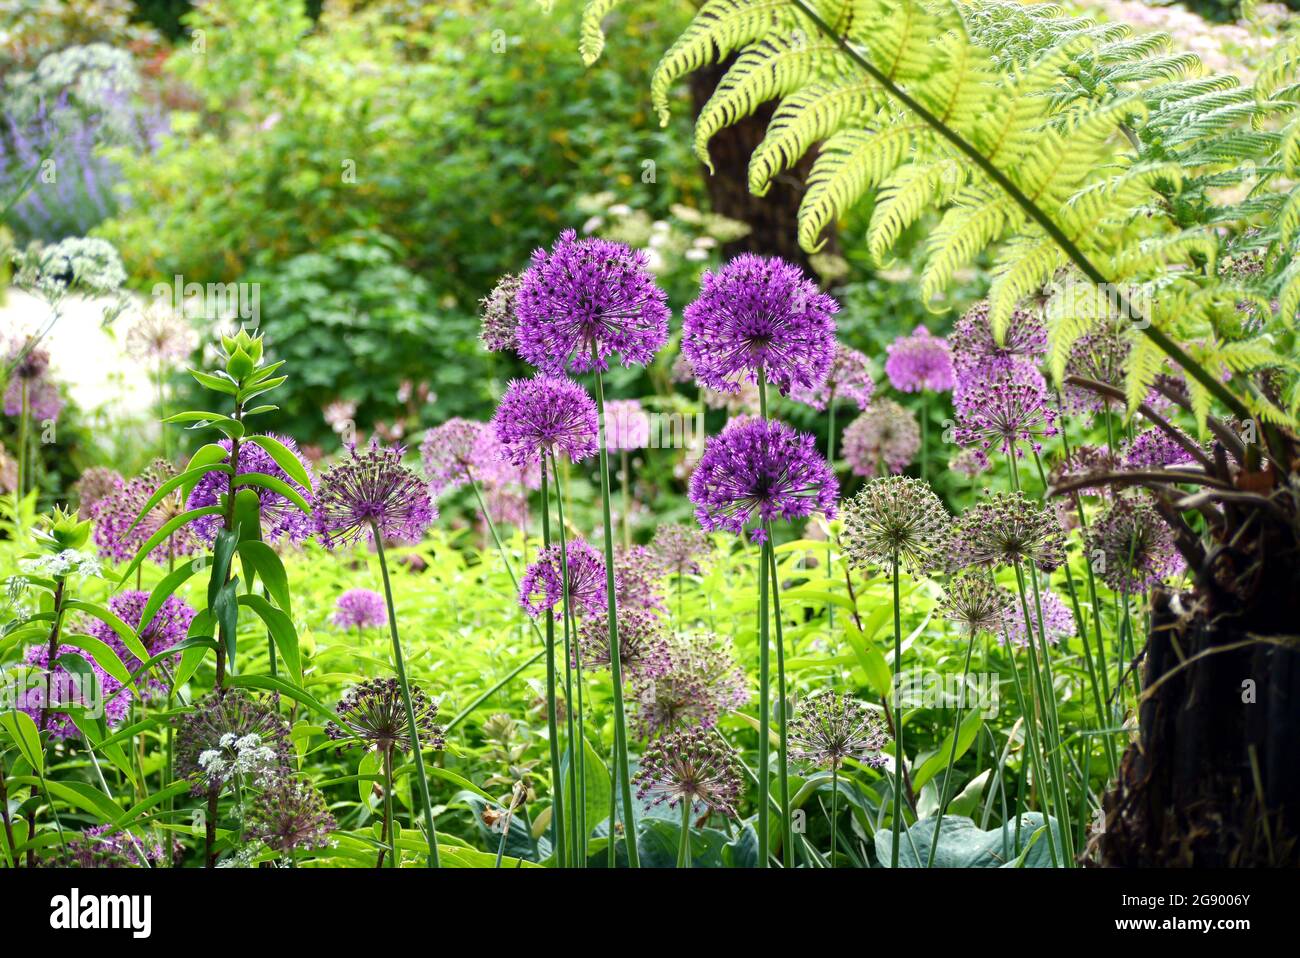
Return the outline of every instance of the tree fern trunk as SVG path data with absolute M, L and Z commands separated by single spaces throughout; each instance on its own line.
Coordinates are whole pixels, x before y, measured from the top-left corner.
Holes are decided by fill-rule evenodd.
M 780 257 L 804 267 L 813 275 L 806 253 L 799 247 L 797 215 L 808 174 L 817 155 L 815 148 L 804 155 L 795 166 L 777 178 L 766 196 L 758 197 L 748 191 L 748 166 L 750 157 L 763 139 L 774 108 L 774 103 L 766 103 L 750 116 L 719 131 L 709 144 L 715 172 L 705 177 L 713 212 L 746 223 L 752 229 L 749 234 L 723 247 L 724 259 L 746 252 Z M 734 60 L 730 58 L 719 64 L 708 65 L 691 74 L 690 81 L 694 109 L 697 116 Z M 838 252 L 838 243 L 832 230 L 823 252 Z

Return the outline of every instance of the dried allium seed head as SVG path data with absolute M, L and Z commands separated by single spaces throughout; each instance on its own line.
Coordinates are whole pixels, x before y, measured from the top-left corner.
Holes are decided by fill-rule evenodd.
M 669 643 L 662 624 L 656 615 L 648 611 L 626 608 L 620 604 L 617 611 L 620 665 L 625 676 L 651 679 L 666 674 L 671 666 Z M 573 656 L 573 664 L 588 670 L 604 669 L 610 665 L 610 646 L 607 615 L 602 614 L 585 617 L 579 628 L 577 644 Z
M 937 567 L 948 536 L 951 521 L 941 501 L 925 481 L 909 477 L 893 476 L 870 480 L 844 508 L 844 523 L 841 542 L 851 565 L 860 568 L 872 567 L 891 571 L 895 564 L 916 573 Z
M 607 606 L 605 556 L 583 540 L 571 540 L 563 554 L 557 544 L 541 550 L 535 562 L 528 566 L 520 583 L 520 605 L 530 615 L 536 617 L 553 608 L 564 598 L 564 574 L 567 568 L 570 608 L 578 615 L 603 615 Z M 616 589 L 618 581 L 616 569 Z
M 668 666 L 657 675 L 633 676 L 633 690 L 637 705 L 634 722 L 638 735 L 648 738 L 675 728 L 690 727 L 712 727 L 724 713 L 745 704 L 749 697 L 746 674 L 735 663 L 729 641 L 708 631 L 671 635 L 668 640 Z
M 854 698 L 826 689 L 800 702 L 795 716 L 787 726 L 791 757 L 817 767 L 840 768 L 849 759 L 880 768 L 885 762 L 882 751 L 890 739 L 885 723 L 880 717 Z
M 700 529 L 682 524 L 670 524 L 657 527 L 650 549 L 665 572 L 700 575 L 702 570 L 698 560 L 712 552 L 713 544 L 709 537 Z
M 494 352 L 518 350 L 518 321 L 515 311 L 516 298 L 521 282 L 521 278 L 513 274 L 504 274 L 488 295 L 480 301 L 480 310 L 481 325 L 480 340 L 485 348 Z
M 1086 548 L 1093 567 L 1112 590 L 1129 594 L 1145 591 L 1183 570 L 1185 563 L 1174 547 L 1173 532 L 1148 501 L 1133 495 L 1119 498 L 1104 512 L 1093 521 L 1086 534 Z
M 1014 605 L 1010 593 L 996 584 L 988 571 L 966 571 L 951 579 L 939 604 L 945 617 L 956 624 L 970 636 L 985 633 L 999 634 L 1003 626 L 1008 608 Z
M 735 752 L 711 731 L 697 728 L 675 730 L 657 739 L 646 748 L 636 775 L 637 797 L 654 805 L 666 803 L 670 809 L 686 802 L 695 813 L 715 812 L 734 817 L 741 790 L 740 764 Z
M 921 433 L 917 418 L 908 410 L 890 399 L 877 399 L 845 429 L 843 437 L 843 454 L 855 474 L 867 477 L 879 475 L 882 466 L 895 474 L 900 474 L 912 461 L 921 447 Z
M 345 743 L 357 741 L 382 754 L 390 749 L 408 753 L 411 748 L 410 726 L 398 681 L 393 678 L 368 680 L 348 690 L 336 706 L 337 721 L 327 725 L 325 731 L 328 738 Z M 442 750 L 445 746 L 443 730 L 435 721 L 440 707 L 417 685 L 410 685 L 410 692 L 417 736 L 422 749 Z
M 255 698 L 239 689 L 213 692 L 189 713 L 179 718 L 175 742 L 177 776 L 191 780 L 193 794 L 198 795 L 217 790 L 237 774 L 268 781 L 286 775 L 291 767 L 288 726 L 278 714 L 278 697 Z
M 329 812 L 323 795 L 309 782 L 300 777 L 278 779 L 258 794 L 249 807 L 247 823 L 251 836 L 282 855 L 287 855 L 294 851 L 322 848 L 328 844 L 330 832 L 336 828 L 335 820 Z
M 1065 537 L 1057 516 L 1053 511 L 1017 492 L 999 492 L 986 497 L 962 513 L 955 521 L 948 566 L 954 570 L 974 565 L 994 566 L 1011 565 L 1021 561 L 1032 562 L 1045 571 L 1052 571 L 1061 565 L 1065 557 Z
M 429 496 L 425 483 L 413 471 L 402 465 L 403 451 L 401 446 L 383 447 L 374 440 L 362 451 L 353 446 L 347 456 L 328 470 L 319 481 L 313 515 L 319 539 L 329 549 L 359 541 L 373 541 L 375 528 L 383 539 L 417 543 L 438 513 Z

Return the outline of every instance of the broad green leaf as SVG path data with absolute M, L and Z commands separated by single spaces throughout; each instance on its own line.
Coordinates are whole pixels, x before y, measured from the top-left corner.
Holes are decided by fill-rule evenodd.
M 292 486 L 280 479 L 262 473 L 251 472 L 240 474 L 236 480 L 236 486 L 243 486 L 254 485 L 277 493 L 288 499 L 304 513 L 310 513 L 311 508 L 306 499 Z
M 118 580 L 118 586 L 125 585 L 136 570 L 154 550 L 179 528 L 199 518 L 211 515 L 220 515 L 223 511 L 219 504 L 190 510 L 169 520 L 142 546 Z
M 39 773 L 44 773 L 44 755 L 38 731 L 34 721 L 24 712 L 12 710 L 0 714 L 0 725 L 18 748 L 19 753 L 29 765 Z
M 257 579 L 261 580 L 264 586 L 280 609 L 292 615 L 291 597 L 286 570 L 280 558 L 271 547 L 260 541 L 245 539 L 238 544 L 238 552 L 242 561 L 245 565 L 245 577 L 250 585 Z
M 238 596 L 238 603 L 250 609 L 262 619 L 271 635 L 290 675 L 297 686 L 302 686 L 302 668 L 297 633 L 292 621 L 287 614 L 271 605 L 264 597 L 256 594 Z
M 299 459 L 284 445 L 270 436 L 262 435 L 249 436 L 247 441 L 256 444 L 266 451 L 289 478 L 304 488 L 311 488 L 311 481 L 309 476 Z
M 81 600 L 72 600 L 65 604 L 67 609 L 86 612 L 110 627 L 118 636 L 129 651 L 142 661 L 149 659 L 149 653 L 140 640 L 136 631 L 109 610 L 99 605 Z

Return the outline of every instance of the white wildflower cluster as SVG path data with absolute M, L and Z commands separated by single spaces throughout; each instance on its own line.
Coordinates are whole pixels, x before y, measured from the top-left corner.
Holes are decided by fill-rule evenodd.
M 47 121 L 82 123 L 92 116 L 98 119 L 101 138 L 116 145 L 138 145 L 139 135 L 130 104 L 141 85 L 141 78 L 130 52 L 104 43 L 95 44 L 70 46 L 46 55 L 33 71 L 16 73 L 9 80 L 4 104 L 7 113 L 21 123 Z
M 49 246 L 33 244 L 15 258 L 18 269 L 14 282 L 20 288 L 36 293 L 51 301 L 56 301 L 71 291 L 78 290 L 100 295 L 116 292 L 125 284 L 127 277 L 121 260 L 115 248 L 105 240 L 87 237 L 69 237 Z
M 100 561 L 94 554 L 74 549 L 66 549 L 58 553 L 18 561 L 19 568 L 25 574 L 48 578 L 61 579 L 75 574 L 84 577 L 102 577 L 102 567 Z
M 199 755 L 198 763 L 204 774 L 209 785 L 218 787 L 236 777 L 261 784 L 277 777 L 280 773 L 275 750 L 263 745 L 260 735 L 253 733 L 238 738 L 232 733 L 227 733 L 220 738 L 219 748 L 204 751 Z

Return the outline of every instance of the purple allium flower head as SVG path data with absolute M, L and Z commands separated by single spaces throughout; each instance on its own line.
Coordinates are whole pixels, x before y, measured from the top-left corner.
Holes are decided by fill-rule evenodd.
M 411 748 L 410 726 L 399 684 L 395 678 L 365 680 L 347 691 L 336 706 L 337 720 L 326 725 L 325 732 L 330 739 L 346 744 L 359 743 L 382 754 L 391 749 L 408 753 Z M 445 747 L 444 729 L 435 722 L 440 707 L 417 685 L 411 685 L 409 690 L 416 721 L 416 731 L 421 748 L 440 750 Z
M 638 609 L 626 609 L 620 604 L 617 611 L 620 664 L 625 677 L 653 678 L 667 674 L 671 665 L 668 640 L 659 618 L 650 612 Z M 603 613 L 585 618 L 580 625 L 572 663 L 588 670 L 600 670 L 610 666 L 610 646 L 607 616 Z
M 123 483 L 116 491 L 102 497 L 91 509 L 91 516 L 95 523 L 94 540 L 101 556 L 120 562 L 132 559 L 138 550 L 170 520 L 183 514 L 189 507 L 178 489 L 168 494 L 139 523 L 134 522 L 141 511 L 161 485 L 177 475 L 176 467 L 159 458 L 137 476 Z M 200 542 L 196 532 L 199 524 L 191 523 L 180 527 L 152 551 L 151 559 L 166 564 L 175 557 L 193 554 L 199 550 Z
M 401 446 L 384 447 L 373 441 L 362 451 L 353 446 L 345 459 L 335 464 L 321 477 L 314 505 L 314 520 L 320 540 L 328 548 L 359 541 L 373 542 L 375 527 L 384 539 L 417 543 L 438 514 L 425 485 L 415 473 L 402 464 L 404 450 Z
M 607 450 L 612 451 L 644 449 L 650 445 L 650 422 L 649 417 L 638 400 L 614 400 L 605 402 L 605 433 Z
M 634 697 L 637 705 L 633 720 L 639 736 L 648 738 L 679 727 L 713 727 L 725 712 L 743 706 L 749 697 L 746 675 L 735 663 L 729 641 L 713 633 L 695 632 L 668 636 L 668 666 L 657 675 L 632 676 Z
M 701 460 L 690 480 L 690 498 L 701 526 L 708 531 L 723 530 L 741 535 L 755 517 L 760 523 L 776 519 L 799 519 L 820 512 L 833 519 L 839 486 L 826 460 L 816 451 L 814 438 L 777 421 L 751 420 L 730 426 L 707 441 Z M 763 541 L 765 535 L 760 524 L 750 533 L 755 541 Z
M 384 597 L 378 593 L 364 588 L 353 588 L 342 593 L 337 600 L 336 609 L 331 618 L 332 623 L 342 629 L 359 629 L 384 626 L 387 620 L 386 607 Z
M 900 337 L 887 347 L 888 357 L 885 364 L 885 371 L 895 389 L 908 393 L 923 391 L 944 392 L 952 390 L 955 384 L 955 373 L 950 345 L 946 339 L 932 336 L 924 326 L 919 326 L 911 336 Z
M 140 627 L 141 618 L 150 596 L 147 591 L 127 590 L 113 597 L 109 603 L 109 610 L 130 627 L 137 630 L 141 642 L 151 658 L 170 649 L 185 639 L 196 613 L 194 608 L 177 595 L 168 596 L 142 631 Z M 129 651 L 116 632 L 98 619 L 92 619 L 87 628 L 88 633 L 111 647 L 117 654 L 130 673 L 134 674 L 144 663 Z M 152 699 L 165 697 L 168 687 L 164 676 L 156 665 L 149 675 L 141 677 L 137 683 L 142 693 Z M 179 654 L 167 661 L 168 668 L 173 669 L 179 664 Z
M 640 545 L 624 546 L 620 545 L 615 548 L 616 594 L 616 607 L 619 611 L 625 608 L 652 611 L 663 611 L 665 607 L 660 590 L 665 571 L 649 547 Z
M 22 414 L 25 400 L 27 413 L 32 420 L 39 421 L 57 418 L 64 406 L 58 387 L 48 376 L 50 357 L 46 350 L 35 347 L 27 349 L 27 340 L 19 340 L 12 345 L 2 365 L 8 366 L 16 361 L 4 397 L 4 411 L 7 416 L 18 416 Z
M 457 418 L 453 418 L 439 426 L 428 430 L 421 446 L 421 456 L 432 494 L 439 495 L 459 487 L 473 480 L 488 488 L 517 482 L 528 488 L 537 488 L 540 483 L 540 469 L 536 462 L 522 468 L 513 464 L 491 424 Z
M 19 690 L 16 706 L 31 717 L 40 731 L 47 731 L 55 739 L 79 738 L 81 733 L 74 723 L 71 714 L 60 710 L 61 705 L 87 710 L 88 715 L 102 717 L 110 729 L 120 726 L 127 716 L 132 694 L 97 664 L 88 652 L 72 645 L 62 645 L 56 650 L 53 671 L 49 671 L 49 645 L 43 642 L 28 649 L 25 661 L 41 673 L 31 676 L 27 687 Z M 71 671 L 58 661 L 65 656 L 78 657 L 87 663 L 94 678 L 94 688 L 89 686 L 81 674 Z
M 1001 634 L 1009 611 L 1018 607 L 1007 590 L 997 585 L 989 571 L 982 569 L 965 571 L 952 577 L 946 588 L 939 604 L 945 618 L 957 625 L 970 637 L 983 633 Z
M 288 724 L 278 715 L 278 697 L 258 698 L 236 689 L 214 691 L 190 712 L 179 719 L 175 741 L 176 774 L 192 782 L 192 794 L 199 795 L 218 790 L 237 775 L 261 783 L 269 782 L 288 774 L 291 764 Z
M 606 608 L 606 573 L 604 555 L 583 540 L 569 540 L 563 557 L 568 571 L 570 607 L 579 615 L 604 615 Z M 520 583 L 520 605 L 529 615 L 537 617 L 564 599 L 563 567 L 559 545 L 553 545 L 540 552 L 536 561 L 528 566 Z
M 1123 450 L 1121 464 L 1124 469 L 1133 470 L 1162 469 L 1195 463 L 1193 456 L 1179 443 L 1161 429 L 1155 428 L 1138 433 Z
M 949 461 L 949 469 L 969 479 L 973 479 L 985 471 L 989 464 L 986 456 L 975 449 L 959 449 Z
M 329 835 L 336 827 L 335 820 L 328 810 L 324 797 L 308 780 L 297 777 L 287 777 L 275 781 L 257 795 L 250 804 L 246 822 L 250 835 L 271 849 L 285 856 L 296 850 L 322 849 L 329 843 Z
M 1175 548 L 1172 531 L 1148 500 L 1134 496 L 1124 496 L 1119 498 L 1088 527 L 1085 540 L 1088 555 L 1095 557 L 1093 564 L 1102 579 L 1113 591 L 1131 594 L 1146 591 L 1183 570 L 1186 564 Z
M 305 541 L 312 533 L 312 520 L 290 500 L 276 491 L 260 487 L 248 487 L 256 489 L 259 500 L 264 537 L 271 541 L 286 539 L 295 544 Z M 254 443 L 242 441 L 239 448 L 238 474 L 261 473 L 285 482 L 310 502 L 313 488 L 302 486 L 289 477 L 266 451 Z M 200 478 L 189 495 L 187 509 L 219 505 L 228 491 L 229 476 L 218 472 L 210 472 Z M 213 542 L 222 525 L 222 516 L 210 515 L 195 520 L 192 525 L 196 534 L 207 543 Z M 294 455 L 312 480 L 312 467 L 298 451 L 296 443 L 288 436 L 270 435 Z M 224 438 L 218 444 L 228 452 L 224 462 L 229 463 L 232 442 Z
M 1059 644 L 1065 639 L 1076 634 L 1076 623 L 1072 612 L 1054 592 L 1043 591 L 1040 595 L 1043 617 L 1043 628 L 1047 641 L 1053 644 Z M 1004 620 L 999 637 L 1003 644 L 1011 644 L 1018 647 L 1027 647 L 1028 639 L 1023 607 L 1017 602 L 1010 603 L 1004 614 Z M 1035 634 L 1038 630 L 1037 610 L 1030 596 L 1029 606 L 1030 618 Z
M 670 524 L 657 527 L 650 548 L 664 571 L 679 574 L 702 574 L 699 559 L 709 554 L 713 547 L 710 538 L 697 528 L 681 524 Z
M 851 566 L 858 568 L 876 568 L 892 571 L 895 561 L 902 568 L 917 572 L 934 568 L 947 541 L 951 520 L 942 503 L 926 481 L 909 477 L 892 476 L 872 479 L 845 505 L 841 542 Z
M 521 278 L 512 274 L 504 274 L 489 294 L 480 301 L 481 330 L 479 339 L 487 350 L 494 352 L 518 351 L 518 319 L 515 311 L 516 299 L 521 283 Z
M 598 453 L 598 417 L 595 403 L 583 388 L 572 380 L 560 377 L 538 376 L 531 379 L 511 382 L 494 415 L 493 427 L 511 462 L 520 467 L 541 462 L 544 456 L 564 454 L 574 463 Z
M 955 570 L 976 565 L 994 566 L 1011 565 L 1017 562 L 1032 562 L 1042 569 L 1049 572 L 1059 567 L 1065 559 L 1065 535 L 1057 517 L 1053 511 L 1018 492 L 998 492 L 985 497 L 961 514 L 954 525 L 952 540 L 947 551 L 949 567 Z
M 116 830 L 110 823 L 87 828 L 81 835 L 67 838 L 65 853 L 57 859 L 58 867 L 79 868 L 132 868 L 157 867 L 165 863 L 165 853 L 161 845 L 150 836 L 136 836 L 124 830 Z M 141 860 L 142 852 L 146 860 Z
M 882 466 L 899 475 L 912 461 L 921 447 L 921 433 L 916 417 L 900 404 L 888 399 L 878 399 L 846 427 L 843 437 L 843 455 L 855 474 L 867 477 L 879 475 Z
M 1066 376 L 1075 375 L 1120 388 L 1125 380 L 1130 344 L 1122 324 L 1115 321 L 1078 338 L 1071 346 L 1064 370 Z M 1062 403 L 1065 410 L 1077 413 L 1091 414 L 1117 404 L 1116 400 L 1104 397 L 1089 389 L 1067 384 L 1062 388 Z
M 796 267 L 780 259 L 741 254 L 717 271 L 703 274 L 700 296 L 685 309 L 681 348 L 701 385 L 723 392 L 736 393 L 742 381 L 757 382 L 760 373 L 785 396 L 797 385 L 812 390 L 821 386 L 830 372 L 835 347 L 833 315 L 839 307 Z
M 1036 451 L 1041 449 L 1040 437 L 1056 435 L 1056 413 L 1050 404 L 1048 390 L 1041 374 L 1033 367 L 1021 362 L 992 362 L 966 369 L 959 375 L 954 397 L 956 417 L 955 439 L 959 444 L 976 448 L 977 454 L 985 456 L 992 447 L 1009 454 L 1016 443 L 1027 442 Z
M 1021 309 L 1014 310 L 1001 345 L 995 340 L 989 320 L 990 307 L 986 300 L 972 306 L 955 325 L 952 334 L 948 337 L 951 348 L 954 367 L 959 376 L 968 369 L 993 362 L 1005 364 L 1019 362 L 1034 365 L 1045 355 L 1047 348 L 1047 334 L 1044 322 L 1036 313 Z
M 519 355 L 544 372 L 558 376 L 569 370 L 576 373 L 608 368 L 608 358 L 617 352 L 625 365 L 646 365 L 667 340 L 669 311 L 665 294 L 656 284 L 645 253 L 617 243 L 593 237 L 578 239 L 573 229 L 563 233 L 550 252 L 540 249 L 534 253 L 531 266 L 522 276 L 515 301 Z
M 864 354 L 836 341 L 830 370 L 825 381 L 819 385 L 811 388 L 796 384 L 790 389 L 789 398 L 823 411 L 828 404 L 841 400 L 853 401 L 861 411 L 868 408 L 875 388 L 868 359 Z
M 120 491 L 125 483 L 123 477 L 114 469 L 96 466 L 86 469 L 73 487 L 78 497 L 78 517 L 84 520 L 92 517 L 94 506 L 101 500 Z
M 848 758 L 878 768 L 886 764 L 881 750 L 888 744 L 890 737 L 883 719 L 854 698 L 827 689 L 812 695 L 799 704 L 796 714 L 787 725 L 791 758 L 813 766 L 840 769 Z
M 667 803 L 669 808 L 676 808 L 685 801 L 696 815 L 714 812 L 733 817 L 738 814 L 736 808 L 742 789 L 740 763 L 734 750 L 715 735 L 702 728 L 675 729 L 652 743 L 646 749 L 634 778 L 637 788 L 637 798 L 652 806 Z

